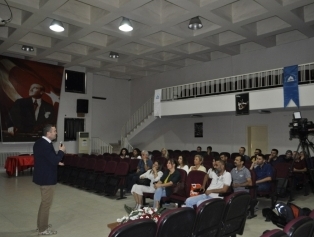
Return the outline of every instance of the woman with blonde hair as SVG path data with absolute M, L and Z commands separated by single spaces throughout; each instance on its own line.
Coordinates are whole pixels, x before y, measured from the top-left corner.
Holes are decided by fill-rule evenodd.
M 189 170 L 189 172 L 193 170 L 195 170 L 202 171 L 206 173 L 207 172 L 205 167 L 202 165 L 203 161 L 203 157 L 200 155 L 195 155 L 194 160 L 194 166 L 191 166 Z
M 167 149 L 166 148 L 162 148 L 161 151 L 161 157 L 165 157 L 163 158 L 169 159 L 169 155 Z

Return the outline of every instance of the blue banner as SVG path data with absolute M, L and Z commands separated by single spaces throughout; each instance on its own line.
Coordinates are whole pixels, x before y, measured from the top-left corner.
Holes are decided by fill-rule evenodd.
M 284 93 L 284 107 L 287 107 L 288 103 L 289 105 L 290 100 L 294 101 L 298 108 L 299 106 L 299 98 L 298 79 L 298 65 L 294 65 L 294 66 L 285 67 L 283 72 L 284 76 L 284 81 L 283 85 Z

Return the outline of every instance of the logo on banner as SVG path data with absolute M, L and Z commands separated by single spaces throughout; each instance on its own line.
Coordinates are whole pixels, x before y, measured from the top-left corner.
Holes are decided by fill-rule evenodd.
M 156 99 L 158 100 L 160 98 L 159 95 L 156 95 Z
M 296 79 L 292 76 L 289 76 L 287 80 L 287 82 L 294 82 L 295 80 Z

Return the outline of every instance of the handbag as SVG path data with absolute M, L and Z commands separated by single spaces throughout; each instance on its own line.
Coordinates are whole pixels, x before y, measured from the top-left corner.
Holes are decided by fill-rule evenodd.
M 173 194 L 175 194 L 181 196 L 185 196 L 185 183 L 183 182 L 179 182 L 174 186 L 173 190 Z
M 140 178 L 136 181 L 136 185 L 137 184 L 139 185 L 150 186 L 151 180 L 147 178 L 141 179 Z

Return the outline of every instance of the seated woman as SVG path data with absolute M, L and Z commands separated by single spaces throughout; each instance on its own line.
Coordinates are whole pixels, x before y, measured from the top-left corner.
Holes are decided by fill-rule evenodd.
M 121 159 L 128 158 L 129 158 L 128 152 L 126 148 L 122 148 L 119 155 Z
M 195 155 L 194 160 L 194 166 L 191 166 L 189 170 L 189 172 L 193 170 L 195 170 L 202 171 L 206 173 L 207 172 L 205 167 L 202 165 L 203 161 L 203 157 L 200 155 Z
M 180 164 L 176 167 L 179 169 L 182 169 L 186 171 L 187 173 L 189 172 L 189 168 L 187 164 L 187 158 L 184 156 L 180 155 L 178 158 L 178 164 Z
M 138 148 L 134 148 L 133 151 L 131 158 L 132 159 L 141 159 L 141 152 Z
M 167 149 L 166 148 L 162 148 L 161 151 L 161 157 L 165 157 L 163 158 L 169 159 L 169 155 Z
M 305 181 L 305 172 L 307 171 L 304 153 L 302 150 L 300 153 L 300 156 L 295 156 L 293 166 L 293 174 L 292 176 L 294 180 L 294 185 L 297 190 L 299 190 L 303 189 L 303 185 Z
M 161 198 L 166 196 L 169 197 L 172 193 L 172 186 L 180 181 L 180 173 L 177 169 L 178 164 L 176 160 L 172 158 L 170 158 L 167 163 L 167 169 L 164 173 L 162 177 L 160 179 L 154 186 L 156 190 L 154 196 L 154 206 L 152 207 L 159 209 L 160 207 L 160 202 Z
M 142 202 L 143 192 L 152 193 L 154 193 L 155 192 L 154 183 L 155 182 L 159 181 L 163 174 L 164 173 L 159 170 L 161 170 L 161 166 L 159 162 L 157 161 L 155 161 L 152 168 L 145 173 L 143 174 L 138 178 L 142 179 L 147 178 L 151 180 L 150 185 L 151 186 L 149 186 L 134 184 L 131 190 L 131 192 L 133 196 L 136 203 L 136 205 L 134 209 L 141 209 L 142 207 Z

